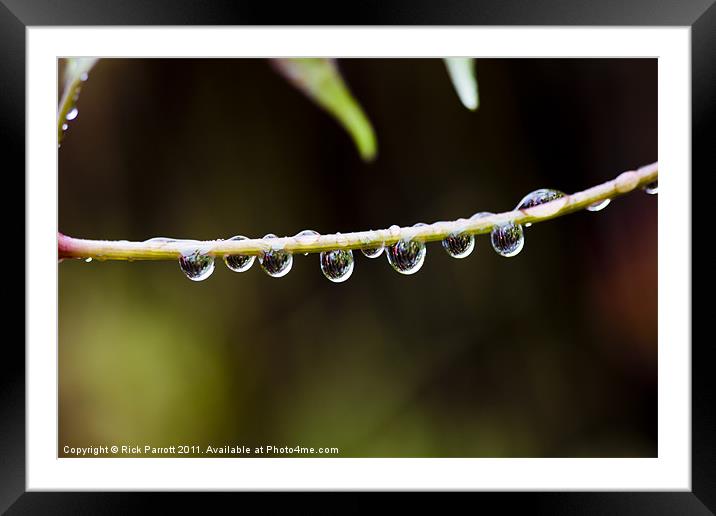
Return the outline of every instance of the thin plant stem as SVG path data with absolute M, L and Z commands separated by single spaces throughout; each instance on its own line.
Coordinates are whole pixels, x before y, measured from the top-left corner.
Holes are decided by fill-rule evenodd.
M 414 239 L 424 241 L 439 241 L 452 234 L 458 233 L 479 234 L 489 233 L 494 227 L 511 222 L 519 224 L 529 223 L 534 224 L 553 219 L 583 209 L 607 199 L 613 199 L 654 182 L 658 180 L 658 163 L 652 163 L 636 170 L 624 172 L 614 179 L 579 192 L 524 210 L 517 210 L 476 218 L 434 223 L 429 225 L 405 227 L 392 226 L 388 229 L 364 231 L 341 234 L 261 239 L 196 241 L 192 240 L 105 241 L 74 238 L 58 233 L 58 255 L 60 259 L 71 258 L 106 260 L 176 260 L 183 254 L 196 251 L 213 256 L 238 255 L 258 255 L 266 251 L 279 249 L 291 253 L 314 253 L 339 249 L 367 249 L 392 244 L 402 239 Z

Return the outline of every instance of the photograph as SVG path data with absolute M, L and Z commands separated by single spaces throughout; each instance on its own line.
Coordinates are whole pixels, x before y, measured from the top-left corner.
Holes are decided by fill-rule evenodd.
M 57 457 L 62 459 L 127 458 L 659 458 L 658 381 L 658 266 L 659 59 L 655 57 L 489 58 L 462 56 L 396 58 L 376 57 L 171 58 L 63 56 L 57 58 Z
M 693 172 L 713 164 L 715 0 L 650 5 L 547 2 L 539 7 L 506 1 L 404 9 L 382 2 L 360 17 L 304 5 L 286 12 L 242 5 L 174 0 L 170 10 L 158 5 L 102 6 L 78 0 L 60 5 L 44 0 L 0 0 L 2 130 L 8 177 L 23 177 L 24 210 L 25 346 L 7 345 L 3 357 L 0 514 L 124 514 L 145 512 L 155 501 L 169 507 L 177 493 L 181 512 L 205 512 L 209 497 L 230 495 L 241 501 L 264 493 L 463 492 L 500 505 L 500 512 L 545 514 L 706 515 L 716 508 L 713 402 L 714 382 L 706 345 L 693 333 Z

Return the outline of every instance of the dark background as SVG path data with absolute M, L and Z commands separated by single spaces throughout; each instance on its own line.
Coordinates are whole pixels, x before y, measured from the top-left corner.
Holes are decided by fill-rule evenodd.
M 188 281 L 170 262 L 60 263 L 60 447 L 99 444 L 214 444 L 338 446 L 342 456 L 656 456 L 657 198 L 636 193 L 617 200 L 601 213 L 579 213 L 529 228 L 523 253 L 507 260 L 493 253 L 486 237 L 478 237 L 476 251 L 467 259 L 455 260 L 430 243 L 424 268 L 414 276 L 399 276 L 385 261 L 358 258 L 352 279 L 339 285 L 322 277 L 316 255 L 296 257 L 293 272 L 281 279 L 268 278 L 256 265 L 247 273 L 233 274 L 219 263 L 213 276 L 201 284 Z M 59 151 L 59 230 L 77 237 L 140 240 L 153 236 L 204 238 L 293 234 L 308 227 L 322 232 L 349 231 L 458 218 L 479 211 L 510 210 L 527 191 L 543 187 L 577 191 L 657 159 L 657 60 L 477 60 L 481 107 L 473 114 L 460 105 L 441 60 L 340 60 L 341 72 L 376 128 L 380 153 L 375 163 L 363 164 L 342 128 L 274 72 L 265 60 L 236 60 L 102 60 L 81 92 L 79 111 Z

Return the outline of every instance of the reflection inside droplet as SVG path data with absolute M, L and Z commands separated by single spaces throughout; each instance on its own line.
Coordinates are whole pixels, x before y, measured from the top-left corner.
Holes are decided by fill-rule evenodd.
M 262 269 L 267 274 L 272 277 L 277 278 L 285 276 L 291 270 L 293 262 L 293 257 L 290 253 L 277 249 L 272 249 L 259 255 L 259 262 Z M 278 237 L 273 234 L 267 234 L 263 239 L 273 239 Z
M 503 257 L 512 257 L 518 254 L 522 250 L 524 243 L 524 237 L 522 225 L 510 222 L 494 227 L 491 233 L 491 242 L 494 250 Z
M 326 278 L 333 282 L 339 283 L 347 280 L 352 274 L 354 267 L 354 262 L 352 250 L 334 250 L 320 253 L 320 263 L 321 269 Z
M 214 257 L 206 254 L 202 254 L 199 250 L 195 250 L 195 251 L 181 255 L 179 259 L 180 268 L 191 281 L 201 281 L 211 276 L 214 270 Z
M 255 256 L 249 255 L 242 255 L 237 254 L 233 255 L 224 255 L 224 264 L 231 270 L 235 272 L 245 272 L 251 267 L 255 260 Z M 234 241 L 247 240 L 248 238 L 244 236 L 238 235 L 227 240 Z

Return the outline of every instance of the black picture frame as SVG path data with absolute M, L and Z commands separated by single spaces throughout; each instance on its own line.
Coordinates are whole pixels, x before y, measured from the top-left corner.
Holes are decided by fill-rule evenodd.
M 692 60 L 692 169 L 713 174 L 714 145 L 716 96 L 716 5 L 713 0 L 666 0 L 656 3 L 643 0 L 626 0 L 622 2 L 595 2 L 586 0 L 527 2 L 516 0 L 496 0 L 473 2 L 462 0 L 396 2 L 368 0 L 349 8 L 339 2 L 328 5 L 299 3 L 277 6 L 267 2 L 179 0 L 63 0 L 0 0 L 0 100 L 2 107 L 0 130 L 6 176 L 24 177 L 25 152 L 25 28 L 43 25 L 474 25 L 558 25 L 691 26 Z M 716 512 L 716 405 L 712 362 L 707 359 L 709 340 L 692 340 L 692 492 L 537 493 L 479 493 L 484 500 L 499 504 L 503 513 L 517 506 L 527 506 L 531 512 L 555 514 L 712 514 Z M 0 434 L 0 509 L 11 514 L 129 513 L 146 507 L 147 496 L 158 498 L 163 505 L 167 500 L 167 494 L 85 493 L 25 493 L 25 352 L 19 342 L 6 337 L 0 368 L 0 405 L 3 413 Z M 193 508 L 183 495 L 181 502 L 186 510 Z M 678 341 L 669 345 L 687 345 Z

